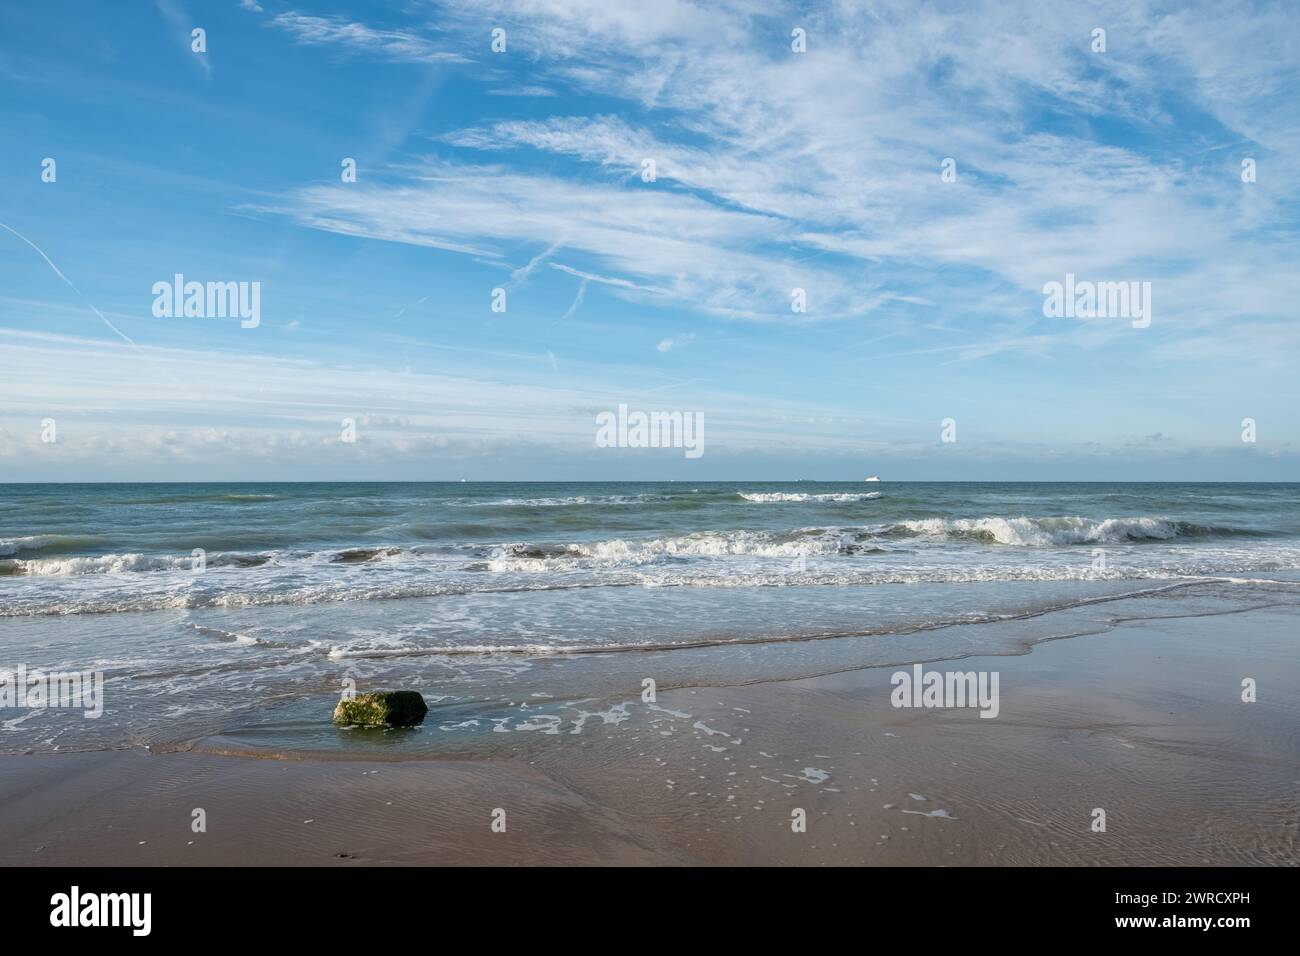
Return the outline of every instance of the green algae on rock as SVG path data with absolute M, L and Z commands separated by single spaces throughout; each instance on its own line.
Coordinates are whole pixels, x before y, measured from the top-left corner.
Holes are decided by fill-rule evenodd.
M 413 691 L 390 691 L 362 694 L 349 699 L 340 700 L 333 713 L 333 722 L 340 726 L 379 727 L 394 726 L 398 727 L 413 726 L 421 723 L 429 710 L 421 694 Z

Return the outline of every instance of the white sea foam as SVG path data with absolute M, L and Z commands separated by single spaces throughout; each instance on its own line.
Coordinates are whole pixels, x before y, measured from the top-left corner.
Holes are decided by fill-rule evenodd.
M 1116 543 L 1141 540 L 1170 540 L 1180 534 L 1175 523 L 1165 518 L 1151 517 L 1111 518 L 1100 520 L 1074 516 L 1040 518 L 995 516 L 971 519 L 933 518 L 901 522 L 898 527 L 920 535 L 979 538 L 1005 545 L 1038 547 L 1090 543 Z
M 740 497 L 747 501 L 761 503 L 788 503 L 814 501 L 839 503 L 864 501 L 881 497 L 881 492 L 857 493 L 826 493 L 822 494 L 804 493 L 745 493 L 741 492 Z
M 944 550 L 927 561 L 923 553 L 904 551 L 896 561 L 876 553 L 861 561 L 828 556 L 808 561 L 805 569 L 783 556 L 751 555 L 747 558 L 640 554 L 602 564 L 581 558 L 519 559 L 496 562 L 502 573 L 485 573 L 463 570 L 432 574 L 423 566 L 396 568 L 322 563 L 310 568 L 311 578 L 304 579 L 304 565 L 268 566 L 194 575 L 187 570 L 147 574 L 86 574 L 49 578 L 10 579 L 10 586 L 0 606 L 0 618 L 33 615 L 66 615 L 186 608 L 250 608 L 266 606 L 309 606 L 332 603 L 480 594 L 632 586 L 646 588 L 734 588 L 1123 580 L 1193 580 L 1213 578 L 1228 583 L 1274 583 L 1260 571 L 1286 575 L 1300 569 L 1300 548 L 1195 549 L 1175 558 L 1168 551 L 1132 554 L 1103 572 L 1092 569 L 1092 562 L 1065 553 L 1041 559 L 1010 550 L 989 553 L 979 560 L 956 559 Z
M 409 572 L 424 574 L 436 563 L 451 571 L 463 563 L 459 554 L 488 551 L 485 569 L 494 572 L 528 572 L 633 567 L 661 563 L 668 559 L 737 556 L 784 558 L 881 553 L 892 539 L 951 540 L 1019 547 L 1042 547 L 1172 540 L 1189 535 L 1207 537 L 1229 529 L 1202 528 L 1152 516 L 1097 519 L 1078 517 L 987 517 L 971 518 L 927 518 L 849 528 L 803 528 L 784 530 L 713 530 L 643 539 L 620 538 L 549 545 L 511 544 L 463 546 L 455 553 L 429 553 L 424 550 L 378 545 L 339 550 L 264 552 L 260 553 L 210 552 L 206 560 L 207 569 L 245 570 L 265 566 L 294 565 L 298 566 L 407 565 Z M 59 536 L 40 535 L 0 540 L 0 573 L 34 576 L 66 576 L 192 570 L 190 554 L 111 553 L 23 559 L 12 555 L 67 541 Z M 758 494 L 743 496 L 756 502 L 813 499 L 856 500 L 874 495 Z
M 622 505 L 643 503 L 649 501 L 668 501 L 668 496 L 655 494 L 636 494 L 632 495 L 576 496 L 529 498 L 509 498 L 492 501 L 475 501 L 470 503 L 474 506 L 484 507 L 495 506 L 532 507 L 561 507 L 588 504 L 615 504 Z
M 146 555 L 139 553 L 126 553 L 95 556 L 73 556 L 22 561 L 17 562 L 23 574 L 59 576 L 104 573 L 122 573 L 134 571 L 170 570 L 191 567 L 191 557 Z
M 602 725 L 617 725 L 626 721 L 631 717 L 628 711 L 629 701 L 614 705 L 605 711 L 581 711 L 573 721 L 573 726 L 569 734 L 581 734 L 588 720 L 592 718 L 600 718 Z
M 605 566 L 633 566 L 654 562 L 666 557 L 701 557 L 735 555 L 791 558 L 816 554 L 836 554 L 847 543 L 844 532 L 802 529 L 794 532 L 734 531 L 713 531 L 644 540 L 611 539 L 584 543 L 572 543 L 548 550 L 512 545 L 498 548 L 487 564 L 490 571 L 535 571 L 546 567 Z
M 194 570 L 194 560 L 191 554 L 148 554 L 132 552 L 95 555 L 69 555 L 48 558 L 14 559 L 11 563 L 18 574 L 32 576 L 67 576 L 109 574 L 124 574 L 130 572 L 184 571 L 188 574 Z M 340 552 L 331 550 L 315 552 L 271 552 L 255 553 L 209 552 L 205 559 L 205 570 L 231 569 L 235 570 L 290 563 L 319 564 L 337 560 Z M 377 553 L 376 559 L 384 556 Z
M 787 531 L 711 531 L 641 540 L 614 539 L 541 547 L 518 544 L 497 547 L 487 565 L 494 572 L 609 566 L 634 566 L 655 563 L 667 557 L 744 556 L 778 558 L 825 555 L 849 555 L 866 552 L 890 538 L 900 535 L 937 539 L 961 539 L 1008 546 L 1035 547 L 1173 540 L 1182 534 L 1178 523 L 1161 517 L 1091 519 L 1074 516 L 1037 518 L 992 516 L 979 518 L 929 518 L 861 528 L 806 528 Z
M 567 647 L 561 644 L 467 644 L 420 646 L 404 646 L 383 648 L 369 647 L 345 648 L 333 647 L 326 656 L 332 660 L 381 658 L 392 657 L 433 656 L 476 654 L 486 655 L 497 654 L 522 654 L 542 656 L 557 654 L 572 653 L 576 650 L 586 652 L 603 649 L 618 650 L 621 645 Z

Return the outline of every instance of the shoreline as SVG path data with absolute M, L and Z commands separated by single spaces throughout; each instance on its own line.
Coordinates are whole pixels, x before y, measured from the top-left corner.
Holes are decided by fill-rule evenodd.
M 1144 618 L 1069 640 L 1040 636 L 1025 653 L 929 661 L 926 669 L 999 672 L 1002 702 L 997 719 L 982 719 L 974 709 L 899 709 L 890 705 L 892 664 L 796 679 L 661 691 L 654 705 L 594 703 L 580 735 L 547 726 L 532 735 L 507 734 L 514 752 L 357 760 L 346 756 L 255 759 L 190 750 L 156 754 L 138 750 L 0 756 L 0 863 L 7 865 L 476 865 L 591 864 L 999 865 L 1299 865 L 1300 666 L 1293 651 L 1300 607 L 1285 603 L 1230 615 Z M 1258 680 L 1258 701 L 1240 701 L 1242 678 Z M 1091 830 L 1096 808 L 1106 810 L 1106 833 Z M 207 832 L 192 832 L 194 809 L 204 810 Z M 791 813 L 806 815 L 807 832 L 792 832 Z M 506 832 L 492 831 L 494 810 L 505 810 Z

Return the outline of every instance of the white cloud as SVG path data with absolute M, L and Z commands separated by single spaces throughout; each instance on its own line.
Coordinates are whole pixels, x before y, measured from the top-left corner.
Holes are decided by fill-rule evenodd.
M 710 455 L 790 451 L 860 453 L 866 432 L 885 440 L 899 434 L 899 424 L 819 405 L 815 400 L 770 402 L 755 396 L 698 384 L 675 389 L 666 401 L 662 377 L 615 368 L 571 365 L 573 374 L 561 377 L 552 351 L 506 374 L 406 372 L 228 352 L 146 347 L 141 354 L 120 343 L 0 329 L 0 377 L 13 397 L 0 412 L 0 464 L 10 480 L 99 480 L 109 477 L 202 476 L 214 468 L 222 475 L 351 474 L 362 466 L 383 476 L 385 466 L 440 466 L 448 459 L 491 463 L 523 454 L 554 467 L 565 467 L 594 448 L 595 413 L 625 402 L 642 407 L 701 411 L 710 423 Z M 343 447 L 339 440 L 342 419 L 355 419 L 359 448 Z M 43 443 L 40 422 L 49 416 L 57 422 L 58 442 Z M 183 387 L 154 373 L 162 365 Z
M 347 20 L 339 16 L 311 16 L 289 11 L 275 16 L 272 22 L 292 35 L 299 44 L 319 46 L 336 46 L 348 52 L 374 54 L 390 60 L 413 62 L 469 62 L 462 54 L 438 48 L 432 41 L 410 32 L 375 29 L 364 24 Z
M 1191 326 L 1235 314 L 1261 314 L 1282 322 L 1298 281 L 1264 231 L 1282 216 L 1294 188 L 1295 150 L 1275 158 L 1275 183 L 1244 198 L 1230 162 L 1206 166 L 1168 110 L 1178 96 L 1194 97 L 1179 108 L 1213 117 L 1239 139 L 1257 135 L 1280 147 L 1294 143 L 1284 92 L 1296 78 L 1294 17 L 1279 8 L 1251 12 L 1214 3 L 1172 16 L 1116 2 L 1089 11 L 1051 4 L 974 3 L 958 18 L 943 6 L 907 4 L 769 8 L 744 2 L 645 4 L 625 0 L 439 4 L 439 20 L 470 31 L 488 21 L 507 25 L 513 49 L 533 52 L 537 79 L 643 107 L 615 115 L 572 116 L 571 98 L 550 118 L 500 121 L 447 132 L 441 139 L 474 158 L 395 170 L 397 184 L 350 191 L 304 188 L 282 210 L 325 230 L 499 257 L 521 242 L 556 248 L 555 263 L 622 281 L 624 293 L 731 317 L 802 321 L 863 315 L 940 298 L 916 292 L 936 285 L 965 289 L 965 312 L 997 325 L 1003 341 L 1013 341 L 1036 310 L 1042 284 L 1068 272 L 1114 279 L 1158 280 L 1165 314 Z M 1103 143 L 1091 122 L 1128 124 L 1141 147 Z M 574 160 L 598 174 L 566 177 L 552 171 L 551 156 Z M 795 21 L 809 30 L 809 53 L 791 54 L 787 34 Z M 795 286 L 809 290 L 809 314 L 792 315 L 788 297 Z M 1090 30 L 1102 21 L 1108 27 L 1108 53 L 1089 51 Z M 659 180 L 647 185 L 637 176 L 643 158 L 655 159 Z M 940 160 L 957 159 L 958 181 L 941 182 Z M 1266 61 L 1255 54 L 1259 41 L 1279 57 Z M 1072 116 L 1069 123 L 1043 124 L 1042 115 Z M 1242 284 L 1247 266 L 1264 263 L 1252 281 Z
M 557 95 L 553 90 L 543 87 L 530 85 L 510 88 L 491 89 L 487 91 L 488 95 L 508 97 L 553 97 Z
M 578 182 L 498 168 L 441 163 L 413 170 L 417 182 L 400 186 L 363 186 L 345 191 L 326 186 L 306 187 L 294 195 L 292 204 L 263 207 L 292 215 L 304 224 L 344 234 L 416 244 L 503 259 L 506 246 L 538 242 L 557 260 L 590 259 L 615 280 L 614 287 L 633 297 L 643 294 L 667 301 L 687 300 L 720 315 L 775 316 L 788 312 L 792 287 L 816 287 L 826 312 L 851 311 L 858 303 L 838 274 L 820 267 L 755 252 L 753 246 L 793 236 L 791 224 L 769 217 L 721 207 L 701 199 L 638 182 L 637 186 Z M 561 260 L 578 275 L 600 281 L 600 277 Z M 537 261 L 516 271 L 525 276 Z
M 657 346 L 657 350 L 661 353 L 666 353 L 675 348 L 683 347 L 692 343 L 696 337 L 694 333 L 685 333 L 672 337 L 666 338 L 660 341 Z

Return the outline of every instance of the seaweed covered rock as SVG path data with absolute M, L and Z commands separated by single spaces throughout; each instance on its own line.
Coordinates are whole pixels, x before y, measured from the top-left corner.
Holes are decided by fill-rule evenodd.
M 400 727 L 413 726 L 422 722 L 427 714 L 428 708 L 421 694 L 414 691 L 387 691 L 357 695 L 351 699 L 340 700 L 333 713 L 333 722 L 340 726 L 379 727 Z

